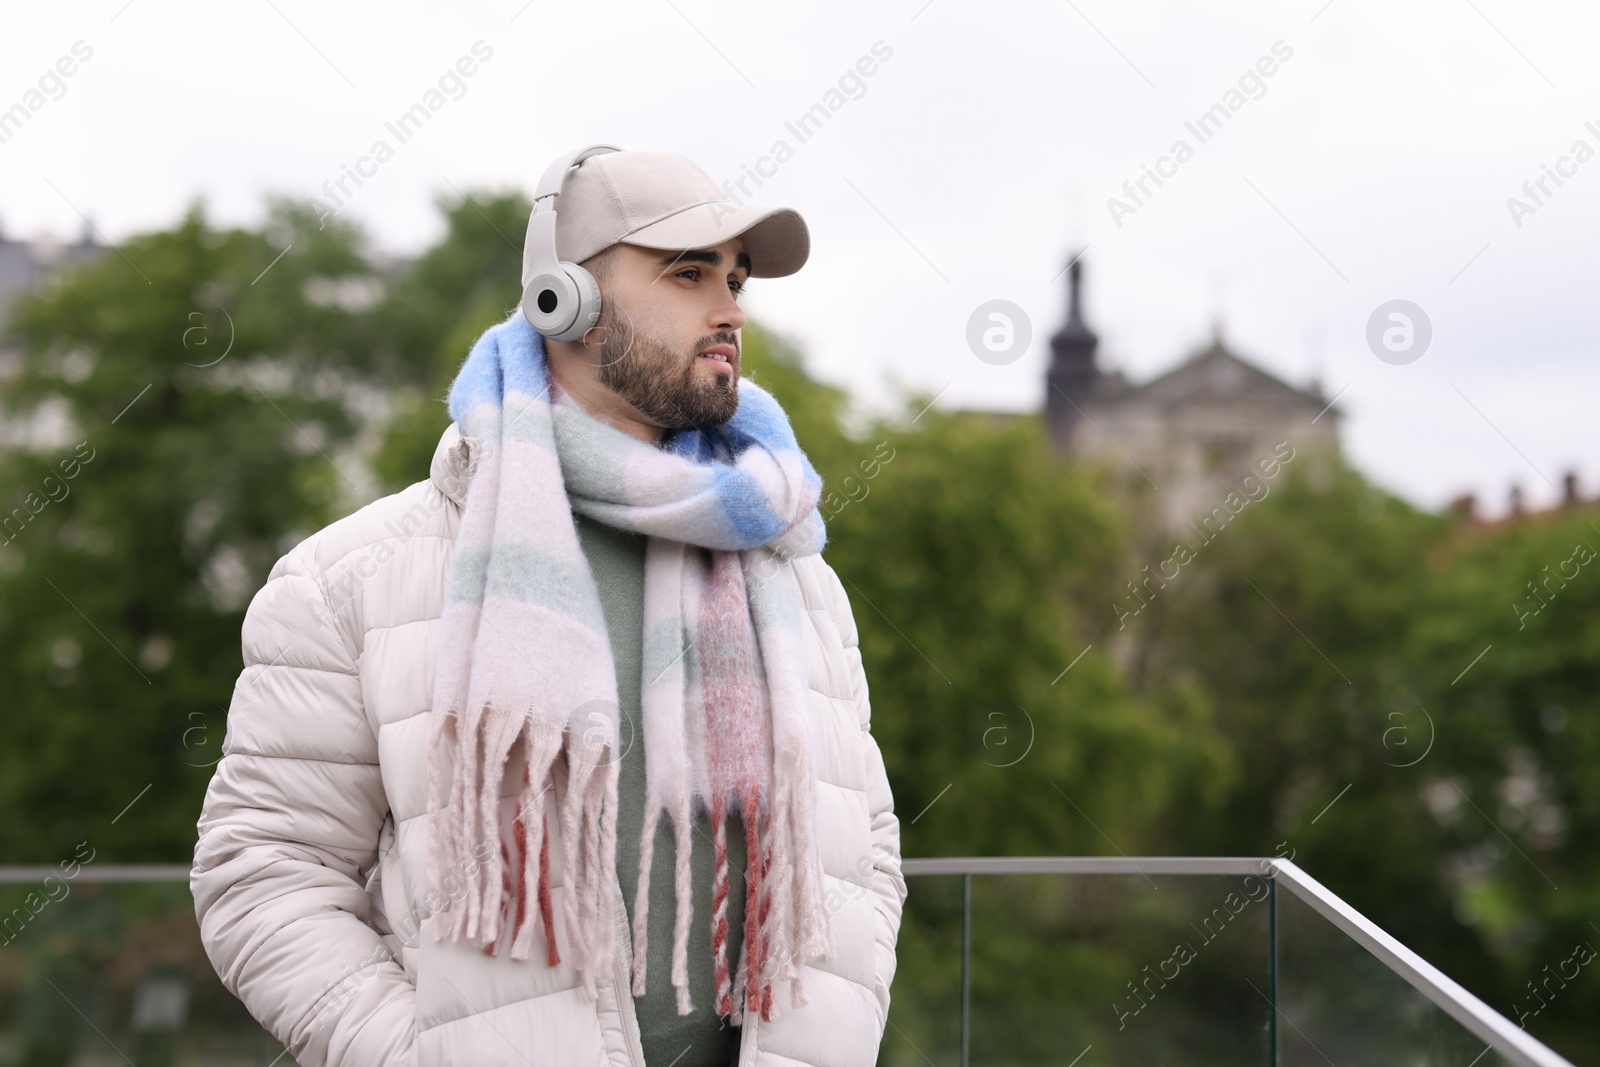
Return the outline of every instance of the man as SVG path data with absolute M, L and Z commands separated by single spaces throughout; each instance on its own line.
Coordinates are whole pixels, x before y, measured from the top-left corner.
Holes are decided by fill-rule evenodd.
M 480 337 L 458 375 L 429 477 L 312 535 L 279 561 L 249 607 L 226 743 L 199 822 L 192 885 L 204 945 L 225 984 L 302 1064 L 872 1065 L 886 1022 L 905 885 L 892 797 L 875 740 L 853 616 L 839 580 L 821 557 L 820 482 L 772 397 L 740 377 L 740 294 L 750 278 L 791 275 L 809 255 L 805 223 L 793 210 L 733 204 L 697 166 L 678 155 L 594 148 L 552 167 L 530 220 L 523 307 Z M 588 268 L 598 282 L 598 318 L 541 335 L 550 263 Z

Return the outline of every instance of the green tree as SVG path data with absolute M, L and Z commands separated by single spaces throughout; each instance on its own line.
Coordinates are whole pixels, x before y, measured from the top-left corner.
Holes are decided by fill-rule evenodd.
M 1131 700 L 1106 649 L 1107 622 L 1091 605 L 1109 601 L 1112 577 L 1124 564 L 1125 530 L 1093 476 L 1052 453 L 1037 418 L 1002 419 L 929 410 L 915 418 L 880 421 L 854 449 L 854 467 L 835 466 L 829 555 L 852 600 L 874 704 L 874 728 L 896 788 L 897 808 L 907 815 L 903 844 L 909 855 L 1093 854 L 1111 851 L 1102 832 L 1128 853 L 1154 842 L 1148 831 L 1175 780 L 1225 773 L 1201 710 L 1180 700 Z
M 1260 501 L 1248 504 L 1217 530 L 1188 528 L 1175 538 L 1193 551 L 1168 581 L 1141 585 L 1147 604 L 1126 622 L 1131 679 L 1140 694 L 1197 686 L 1212 707 L 1239 775 L 1212 804 L 1197 796 L 1163 812 L 1164 834 L 1173 850 L 1191 854 L 1273 855 L 1284 841 L 1298 864 L 1452 977 L 1483 990 L 1494 988 L 1492 964 L 1477 930 L 1459 920 L 1444 863 L 1448 841 L 1426 802 L 1452 725 L 1412 653 L 1412 634 L 1429 609 L 1435 576 L 1428 563 L 1448 533 L 1448 520 L 1422 512 L 1379 489 L 1330 455 L 1308 452 L 1292 461 Z M 1172 575 L 1173 563 L 1151 561 L 1155 574 Z
M 11 418 L 50 413 L 67 429 L 59 446 L 27 448 L 0 455 L 0 500 L 5 502 L 5 542 L 0 548 L 0 683 L 7 695 L 8 742 L 0 754 L 0 856 L 10 863 L 53 862 L 87 839 L 102 860 L 185 862 L 192 853 L 195 814 L 222 741 L 228 697 L 240 670 L 238 636 L 245 606 L 282 551 L 365 496 L 357 462 L 348 454 L 365 388 L 390 372 L 367 317 L 341 307 L 342 296 L 373 281 L 354 230 L 339 225 L 319 230 L 309 211 L 278 201 L 262 232 L 211 228 L 197 202 L 173 230 L 134 237 L 15 308 L 11 334 L 24 359 L 4 398 Z
M 439 437 L 451 422 L 446 406 L 448 388 L 477 338 L 518 306 L 521 295 L 521 249 L 531 205 L 519 192 L 438 199 L 447 226 L 443 239 L 425 252 L 397 281 L 377 313 L 385 344 L 403 371 L 388 383 L 393 411 L 374 465 L 387 491 L 396 491 L 426 476 Z
M 830 559 L 851 601 L 872 701 L 874 735 L 884 752 L 906 856 L 1143 855 L 1161 849 L 1161 816 L 1176 799 L 1232 774 L 1203 703 L 1191 694 L 1130 696 L 1108 644 L 1114 581 L 1127 567 L 1127 528 L 1098 474 L 1051 451 L 1040 420 L 924 409 L 929 397 L 912 397 L 905 415 L 880 420 L 829 464 Z M 1117 908 L 1100 909 L 1106 925 L 1128 936 L 1086 941 L 1077 903 L 1094 894 L 1082 879 L 976 879 L 973 994 L 977 1046 L 990 1058 L 1020 1063 L 1069 1058 L 1058 1044 L 1062 1032 L 1097 1035 L 1116 1023 L 1106 1004 L 1072 995 L 1085 989 L 1116 989 L 1154 956 L 1141 922 Z M 960 887 L 950 879 L 914 880 L 900 939 L 896 1026 L 883 1055 L 951 1055 L 960 945 Z
M 1592 1023 L 1600 1012 L 1600 964 L 1569 963 L 1578 945 L 1600 951 L 1600 607 L 1600 509 L 1587 505 L 1487 528 L 1464 522 L 1435 554 L 1433 596 L 1418 616 L 1412 664 L 1440 723 L 1431 800 L 1447 835 L 1440 861 L 1451 874 L 1459 897 L 1457 911 L 1487 940 L 1499 962 L 1499 984 L 1478 990 L 1492 1005 L 1577 1062 L 1600 1058 L 1600 1039 Z

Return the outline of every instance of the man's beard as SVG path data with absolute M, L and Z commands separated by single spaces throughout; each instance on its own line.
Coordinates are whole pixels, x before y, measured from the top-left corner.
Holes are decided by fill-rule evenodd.
M 605 302 L 595 327 L 602 329 L 600 382 L 649 418 L 671 430 L 693 429 L 724 423 L 732 417 L 738 406 L 736 374 L 716 372 L 712 383 L 698 381 L 697 354 L 681 352 L 659 337 L 641 334 L 633 329 L 630 315 L 612 299 Z M 699 347 L 738 342 L 725 333 L 705 341 Z

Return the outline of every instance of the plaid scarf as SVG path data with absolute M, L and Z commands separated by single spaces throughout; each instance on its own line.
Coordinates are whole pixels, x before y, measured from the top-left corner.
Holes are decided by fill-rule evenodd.
M 565 847 L 565 939 L 589 1000 L 614 971 L 619 709 L 615 668 L 597 587 L 577 537 L 573 510 L 613 527 L 646 535 L 642 710 L 647 788 L 633 934 L 633 995 L 645 991 L 648 884 L 658 820 L 670 819 L 676 846 L 676 915 L 672 975 L 679 1015 L 689 1014 L 687 940 L 691 914 L 690 854 L 695 816 L 709 814 L 716 853 L 711 915 L 717 1012 L 740 1026 L 745 1009 L 776 1019 L 772 982 L 788 979 L 794 1005 L 808 1003 L 799 977 L 805 957 L 835 954 L 815 835 L 815 797 L 799 586 L 788 558 L 821 552 L 826 534 L 817 508 L 822 485 L 774 398 L 748 380 L 740 382 L 738 410 L 725 425 L 673 432 L 657 447 L 590 416 L 549 376 L 543 340 L 518 311 L 477 340 L 449 391 L 449 413 L 480 447 L 456 539 L 440 639 L 429 748 L 429 878 L 435 938 L 472 943 L 490 954 L 508 937 L 513 961 L 533 956 L 537 909 L 549 966 L 560 963 L 549 885 L 549 835 L 530 849 L 526 827 L 545 827 L 545 784 L 557 755 L 565 755 L 568 784 L 558 824 Z M 728 810 L 742 812 L 747 854 L 744 931 L 737 976 L 727 969 Z M 501 788 L 507 762 L 519 745 L 526 764 L 508 846 L 502 834 Z

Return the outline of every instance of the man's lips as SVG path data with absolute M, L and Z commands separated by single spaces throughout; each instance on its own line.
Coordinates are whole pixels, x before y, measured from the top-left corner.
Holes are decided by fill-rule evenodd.
M 732 344 L 720 344 L 701 351 L 696 357 L 712 364 L 721 372 L 732 374 L 735 369 L 734 365 L 738 355 L 737 349 Z

